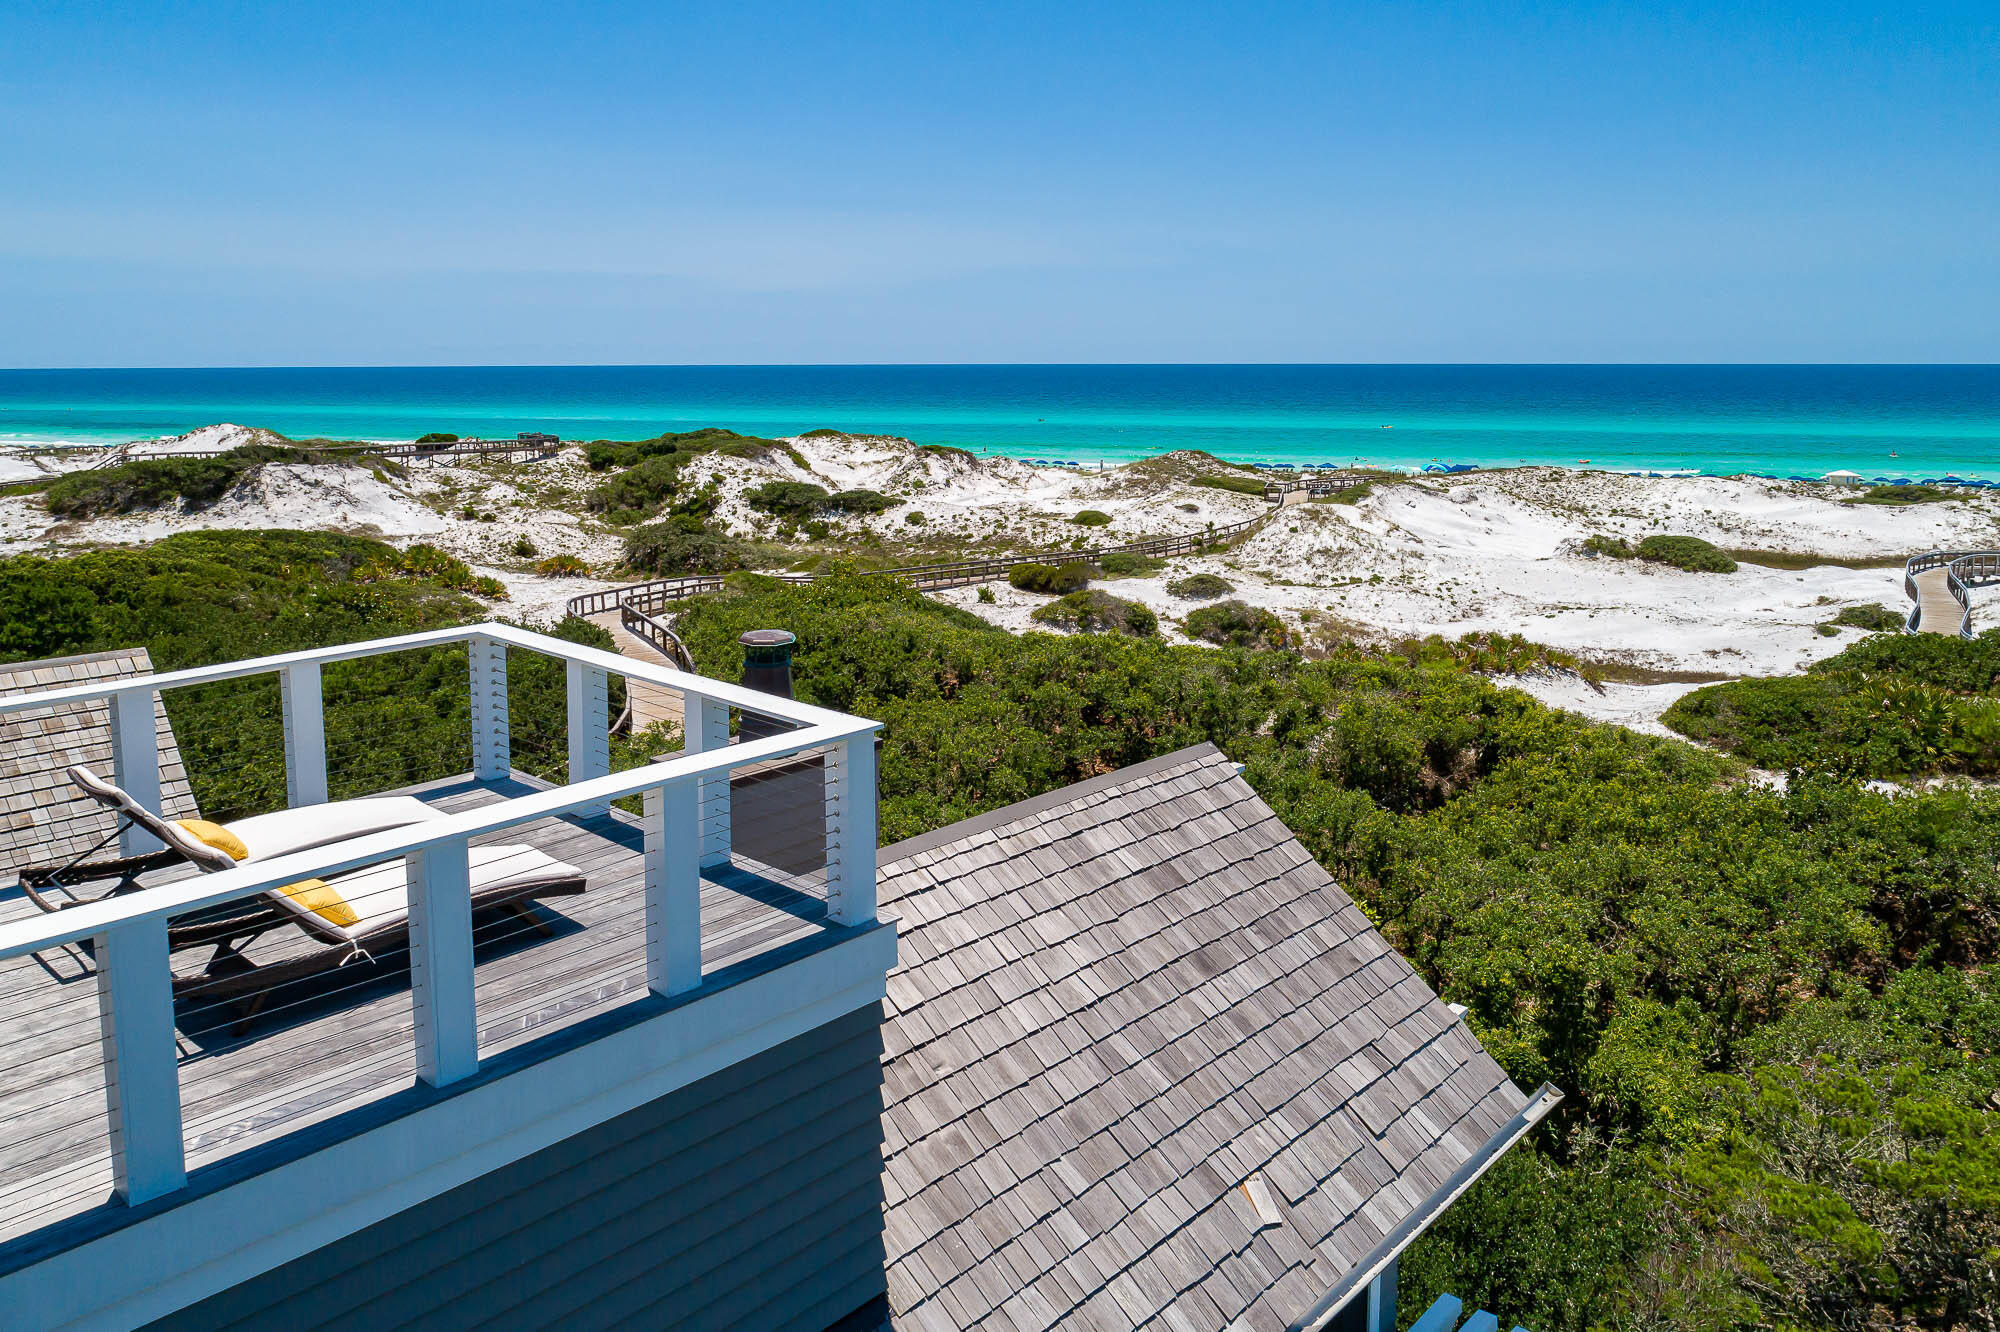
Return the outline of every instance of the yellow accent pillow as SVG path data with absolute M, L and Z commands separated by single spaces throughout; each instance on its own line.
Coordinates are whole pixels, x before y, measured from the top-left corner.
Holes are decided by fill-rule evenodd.
M 358 923 L 359 916 L 348 902 L 322 880 L 316 878 L 299 881 L 277 889 L 304 908 L 317 914 L 336 926 L 350 927 Z
M 250 852 L 242 839 L 222 826 L 209 821 L 198 819 L 177 820 L 177 826 L 208 846 L 224 852 L 239 862 L 248 858 Z

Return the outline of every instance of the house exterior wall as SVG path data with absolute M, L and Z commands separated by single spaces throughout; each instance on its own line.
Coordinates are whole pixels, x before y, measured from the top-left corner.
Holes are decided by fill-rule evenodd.
M 883 1293 L 880 1008 L 870 1005 L 153 1323 L 161 1332 L 227 1328 L 296 1331 L 333 1325 L 379 1328 L 562 1327 L 568 1332 L 615 1327 L 820 1329 Z

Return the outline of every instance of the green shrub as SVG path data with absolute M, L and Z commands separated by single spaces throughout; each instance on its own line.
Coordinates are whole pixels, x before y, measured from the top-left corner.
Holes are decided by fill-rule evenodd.
M 536 574 L 547 577 L 583 577 L 589 575 L 589 568 L 585 561 L 571 554 L 557 554 L 541 560 L 534 566 Z
M 1605 534 L 1592 534 L 1583 540 L 1582 549 L 1588 553 L 1622 559 L 1634 558 L 1637 553 L 1625 539 Z
M 1090 527 L 1107 526 L 1113 521 L 1111 516 L 1101 511 L 1093 510 L 1082 510 L 1071 516 L 1069 522 L 1074 525 Z
M 1157 633 L 1157 617 L 1149 608 L 1096 589 L 1085 589 L 1070 593 L 1035 610 L 1031 615 L 1035 621 L 1081 632 L 1109 632 L 1149 638 Z
M 432 432 L 420 436 L 415 440 L 416 444 L 446 443 L 459 441 L 460 436 L 454 433 L 440 432 Z
M 990 587 L 981 585 L 976 592 L 976 600 L 983 604 L 993 604 L 997 601 L 995 595 Z
M 510 548 L 511 554 L 517 558 L 532 558 L 538 554 L 538 549 L 533 541 L 524 534 L 516 537 Z
M 742 542 L 668 520 L 636 528 L 626 539 L 622 561 L 630 568 L 663 576 L 726 572 L 744 568 L 748 565 L 748 551 Z
M 1900 631 L 1904 626 L 1907 617 L 1878 604 L 1847 607 L 1820 627 L 1824 630 L 1845 627 L 1859 628 L 1870 632 L 1889 633 Z
M 1239 600 L 1228 600 L 1198 609 L 1185 618 L 1184 627 L 1190 637 L 1225 646 L 1265 648 L 1283 648 L 1290 645 L 1291 635 L 1280 618 L 1271 612 L 1250 606 Z
M 1855 502 L 1876 504 L 1904 505 L 1944 501 L 1959 498 L 1953 492 L 1936 487 L 1917 484 L 1903 485 L 1889 484 L 1874 486 L 1857 498 Z
M 1979 777 L 2000 774 L 2000 704 L 1985 696 L 1962 696 L 1920 679 L 1837 668 L 1816 670 L 1797 676 L 1738 681 L 1706 687 L 1680 698 L 1661 718 L 1671 729 L 1776 771 L 1829 767 L 1871 778 L 1900 779 L 1953 771 Z M 1815 666 L 1828 667 L 1838 656 Z
M 1265 494 L 1266 483 L 1259 478 L 1227 475 L 1203 475 L 1192 479 L 1194 485 L 1261 497 Z
M 631 467 L 650 457 L 678 457 L 683 463 L 706 453 L 717 453 L 733 457 L 763 457 L 774 451 L 797 459 L 796 451 L 781 441 L 741 435 L 729 430 L 711 427 L 688 432 L 670 433 L 639 441 L 595 441 L 584 447 L 588 467 L 597 471 Z
M 958 458 L 969 462 L 976 461 L 975 455 L 970 451 L 961 447 L 934 444 L 918 445 L 918 452 L 928 455 L 943 458 Z
M 1562 671 L 1576 673 L 1595 683 L 1599 672 L 1570 652 L 1533 642 L 1518 634 L 1489 631 L 1471 631 L 1452 641 L 1435 634 L 1398 643 L 1392 650 L 1416 666 L 1445 665 L 1489 675 L 1518 675 L 1538 671 Z
M 1115 552 L 1100 557 L 1097 564 L 1104 575 L 1117 578 L 1148 577 L 1166 568 L 1166 560 L 1128 552 Z
M 1654 535 L 1643 539 L 1635 550 L 1639 558 L 1653 562 L 1663 563 L 1685 571 L 1696 572 L 1731 573 L 1738 569 L 1736 562 L 1712 544 L 1698 538 L 1674 535 Z
M 585 497 L 586 507 L 592 512 L 608 513 L 628 511 L 648 515 L 658 510 L 678 493 L 680 486 L 679 476 L 684 459 L 671 453 L 641 458 L 626 469 L 616 473 L 594 487 Z
M 1234 585 L 1218 575 L 1207 573 L 1198 573 L 1169 582 L 1165 588 L 1171 595 L 1184 600 L 1210 600 L 1227 595 L 1235 590 Z
M 1954 635 L 1887 633 L 1862 638 L 1840 653 L 1812 664 L 1808 669 L 1813 674 L 1861 673 L 1885 675 L 1965 695 L 1989 695 L 2000 693 L 2000 629 L 1990 629 L 1967 641 Z
M 921 511 L 913 510 L 905 515 L 904 521 L 906 525 L 921 527 L 927 524 L 927 516 Z
M 870 489 L 850 489 L 833 493 L 826 501 L 827 507 L 838 512 L 868 514 L 879 513 L 904 502 Z
M 1088 583 L 1089 567 L 1079 562 L 1054 565 L 1034 563 L 1016 564 L 1010 568 L 1008 578 L 1010 585 L 1020 590 L 1049 595 L 1063 595 L 1083 588 Z
M 1375 483 L 1371 481 L 1363 481 L 1336 491 L 1324 498 L 1330 502 L 1348 505 L 1357 504 L 1372 493 Z
M 818 484 L 780 480 L 746 490 L 743 495 L 744 502 L 750 507 L 795 523 L 800 522 L 825 508 L 830 498 L 829 492 Z

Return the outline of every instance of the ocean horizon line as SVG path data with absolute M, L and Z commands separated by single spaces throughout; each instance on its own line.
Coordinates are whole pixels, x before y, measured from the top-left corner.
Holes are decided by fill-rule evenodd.
M 713 426 L 764 437 L 794 436 L 812 427 L 890 436 L 1033 460 L 1122 462 L 1189 448 L 1244 462 L 1608 466 L 1622 469 L 1815 475 L 1846 467 L 1872 475 L 1963 475 L 2000 466 L 2000 367 L 1980 364 L 1638 363 L 929 363 L 890 364 L 26 368 L 0 371 L 0 439 L 18 446 L 97 445 L 173 436 L 225 421 L 297 437 L 403 441 L 434 430 L 475 436 L 547 431 L 567 439 L 640 438 Z

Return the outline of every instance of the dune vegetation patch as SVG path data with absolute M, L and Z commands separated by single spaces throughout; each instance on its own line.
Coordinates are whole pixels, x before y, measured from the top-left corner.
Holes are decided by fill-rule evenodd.
M 83 519 L 156 509 L 179 503 L 198 509 L 216 502 L 255 469 L 268 463 L 344 465 L 359 463 L 386 470 L 393 466 L 362 445 L 304 448 L 289 444 L 256 443 L 240 446 L 214 457 L 169 457 L 138 459 L 107 468 L 69 473 L 47 485 L 44 502 L 51 514 L 68 519 Z
M 1031 616 L 1036 622 L 1079 632 L 1124 634 L 1139 637 L 1150 637 L 1157 633 L 1158 623 L 1156 614 L 1144 605 L 1118 597 L 1098 589 L 1085 589 L 1067 594 L 1035 610 Z
M 1920 484 L 1885 484 L 1872 487 L 1850 502 L 1889 505 L 1911 505 L 1955 500 L 1961 498 L 1959 494 L 1942 488 Z
M 1114 552 L 1101 556 L 1096 563 L 1105 576 L 1115 578 L 1130 578 L 1149 577 L 1162 571 L 1167 566 L 1165 560 L 1150 556 L 1128 552 Z
M 1678 700 L 1661 718 L 1670 728 L 1766 768 L 1788 770 L 1829 765 L 1870 778 L 1906 779 L 1944 774 L 2000 776 L 2000 630 L 1990 630 L 1972 641 L 1945 635 L 1875 634 L 1818 663 L 1799 675 L 1727 682 L 1695 691 Z
M 1273 649 L 1292 646 L 1292 634 L 1277 615 L 1239 600 L 1226 600 L 1192 611 L 1183 622 L 1184 631 L 1192 638 L 1222 646 Z
M 1215 474 L 1192 477 L 1193 485 L 1260 497 L 1265 494 L 1266 482 L 1256 477 Z
M 1234 584 L 1218 575 L 1210 573 L 1197 573 L 1166 583 L 1168 593 L 1182 600 L 1211 600 L 1228 595 L 1236 590 Z
M 1083 588 L 1089 580 L 1090 570 L 1088 565 L 1078 562 L 1055 565 L 1028 562 L 1013 565 L 1009 570 L 1008 579 L 1010 586 L 1023 591 L 1047 595 L 1065 595 Z

